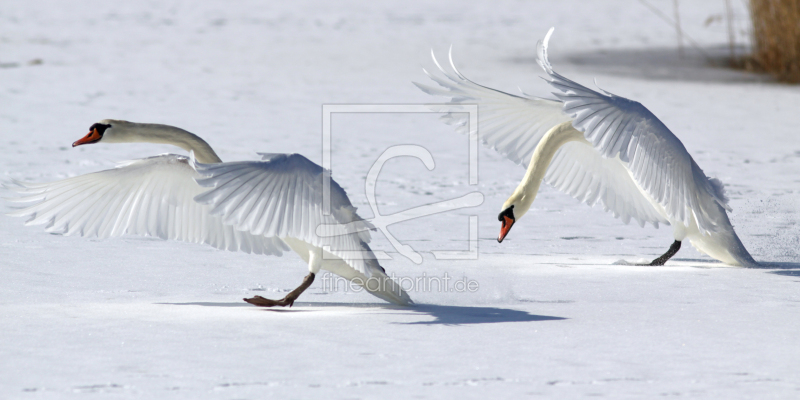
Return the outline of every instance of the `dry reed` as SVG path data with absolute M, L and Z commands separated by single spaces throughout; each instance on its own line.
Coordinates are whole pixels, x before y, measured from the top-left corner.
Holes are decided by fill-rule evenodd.
M 793 83 L 800 83 L 800 0 L 750 0 L 750 8 L 753 25 L 753 53 L 750 68 L 762 70 L 771 74 L 781 81 Z

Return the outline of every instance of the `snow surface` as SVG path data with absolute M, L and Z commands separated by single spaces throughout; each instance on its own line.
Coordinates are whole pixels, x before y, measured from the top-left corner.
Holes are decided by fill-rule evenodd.
M 557 27 L 550 46 L 553 65 L 560 73 L 585 84 L 595 77 L 604 89 L 642 102 L 674 131 L 707 174 L 725 181 L 738 234 L 763 269 L 726 268 L 686 246 L 664 267 L 620 266 L 614 261 L 657 257 L 672 243 L 671 230 L 629 225 L 545 187 L 530 213 L 516 225 L 505 242 L 498 245 L 496 214 L 525 171 L 489 150 L 480 148 L 478 186 L 468 186 L 467 140 L 429 114 L 336 114 L 333 118 L 333 177 L 348 191 L 364 217 L 371 217 L 363 187 L 368 169 L 382 151 L 395 144 L 424 144 L 437 161 L 431 172 L 416 158 L 391 159 L 381 173 L 376 193 L 383 215 L 479 190 L 486 198 L 481 206 L 398 223 L 390 228 L 395 237 L 424 254 L 420 266 L 397 254 L 386 238 L 376 233 L 373 246 L 394 256 L 382 265 L 400 277 L 449 277 L 477 282 L 478 291 L 410 290 L 418 307 L 394 308 L 365 293 L 328 290 L 316 282 L 291 309 L 260 309 L 241 302 L 242 297 L 259 294 L 276 298 L 299 284 L 307 269 L 297 256 L 265 257 L 219 251 L 203 246 L 137 237 L 97 240 L 46 234 L 41 227 L 23 227 L 23 220 L 0 216 L 0 399 L 86 398 L 285 399 L 421 398 L 646 398 L 783 399 L 800 397 L 800 294 L 800 142 L 797 135 L 798 89 L 762 77 L 707 66 L 702 55 L 688 47 L 685 59 L 677 58 L 674 30 L 638 1 L 436 2 L 302 2 L 146 1 L 135 2 L 3 0 L 0 15 L 0 180 L 50 181 L 111 167 L 116 162 L 180 149 L 149 144 L 69 147 L 94 122 L 106 117 L 176 125 L 205 137 L 224 160 L 259 159 L 255 152 L 297 152 L 321 162 L 321 104 L 422 103 L 435 101 L 411 85 L 412 80 L 424 82 L 431 47 L 443 56 L 451 43 L 459 70 L 479 83 L 513 92 L 518 85 L 531 94 L 548 94 L 534 61 L 535 43 L 551 25 Z M 728 51 L 724 23 L 703 24 L 723 11 L 723 1 L 680 2 L 683 28 L 714 58 Z M 477 260 L 435 260 L 431 250 L 467 250 L 468 215 L 479 215 L 479 256 Z M 739 30 L 746 27 L 741 2 L 734 2 Z M 650 1 L 669 16 L 673 1 Z

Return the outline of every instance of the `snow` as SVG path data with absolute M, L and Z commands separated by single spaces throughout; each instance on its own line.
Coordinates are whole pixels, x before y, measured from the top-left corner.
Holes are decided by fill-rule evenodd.
M 332 123 L 333 174 L 365 217 L 371 216 L 363 187 L 368 168 L 387 147 L 399 144 L 424 145 L 437 161 L 433 172 L 413 157 L 393 159 L 382 169 L 376 194 L 383 215 L 477 191 L 486 196 L 482 205 L 392 224 L 391 234 L 424 255 L 419 266 L 398 254 L 383 235 L 375 234 L 374 247 L 394 256 L 382 265 L 398 277 L 476 281 L 478 291 L 410 290 L 417 307 L 397 308 L 364 293 L 326 289 L 322 277 L 289 309 L 258 309 L 240 300 L 256 294 L 276 298 L 299 284 L 307 269 L 297 256 L 265 257 L 219 251 L 203 246 L 137 237 L 96 240 L 47 234 L 41 227 L 25 227 L 20 219 L 0 216 L 0 398 L 154 398 L 219 399 L 304 398 L 573 398 L 591 396 L 634 399 L 676 396 L 713 399 L 792 398 L 800 395 L 798 320 L 800 269 L 800 149 L 796 129 L 800 91 L 762 77 L 706 66 L 703 57 L 688 46 L 686 60 L 677 59 L 674 30 L 638 1 L 444 2 L 296 3 L 151 1 L 135 2 L 6 0 L 0 10 L 0 180 L 50 181 L 111 167 L 117 162 L 181 149 L 149 144 L 69 146 L 103 117 L 165 123 L 188 129 L 209 141 L 223 160 L 259 159 L 255 152 L 299 152 L 321 163 L 321 104 L 417 104 L 435 101 L 409 83 L 427 80 L 420 67 L 430 67 L 429 49 L 443 56 L 451 43 L 458 68 L 474 81 L 499 89 L 545 95 L 549 92 L 534 61 L 535 43 L 551 26 L 557 26 L 549 48 L 554 69 L 578 82 L 591 83 L 595 76 L 603 89 L 642 102 L 673 130 L 706 173 L 725 182 L 739 236 L 763 269 L 726 268 L 686 246 L 664 268 L 614 265 L 619 260 L 653 259 L 672 243 L 671 230 L 625 224 L 547 187 L 502 244 L 496 243 L 497 211 L 525 172 L 488 149 L 479 150 L 479 185 L 468 186 L 468 143 L 432 114 L 335 114 Z M 706 18 L 724 12 L 722 1 L 681 2 L 681 20 L 686 32 L 714 57 L 726 53 L 727 33 L 723 24 L 703 25 Z M 436 260 L 431 250 L 468 250 L 468 215 L 479 216 L 478 260 Z M 648 1 L 670 16 L 672 1 Z M 736 2 L 738 30 L 746 28 L 742 5 Z

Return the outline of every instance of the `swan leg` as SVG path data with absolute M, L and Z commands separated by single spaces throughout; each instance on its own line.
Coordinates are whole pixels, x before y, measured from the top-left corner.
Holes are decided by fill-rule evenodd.
M 294 242 L 287 242 L 291 245 L 294 244 L 300 251 L 296 250 L 302 257 L 304 252 L 307 254 L 307 260 L 309 264 L 309 273 L 304 279 L 300 286 L 289 293 L 281 300 L 273 300 L 258 296 L 249 299 L 245 298 L 244 301 L 257 306 L 267 307 L 280 306 L 292 306 L 294 302 L 313 282 L 322 265 L 322 249 L 318 247 L 309 246 L 303 242 L 298 241 Z M 302 246 L 306 247 L 304 250 Z
M 679 250 L 681 246 L 681 241 L 675 240 L 668 250 L 661 256 L 655 259 L 649 264 L 644 264 L 651 266 L 663 266 L 666 262 L 668 260 L 676 254 Z
M 301 285 L 286 295 L 283 299 L 275 300 L 268 299 L 261 296 L 257 296 L 250 298 L 245 298 L 244 301 L 257 306 L 267 307 L 280 306 L 292 306 L 294 302 L 313 282 L 315 278 L 315 273 L 309 273 L 304 279 Z

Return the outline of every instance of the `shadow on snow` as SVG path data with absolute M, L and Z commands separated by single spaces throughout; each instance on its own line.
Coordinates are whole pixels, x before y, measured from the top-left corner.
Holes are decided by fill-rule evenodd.
M 435 318 L 433 321 L 420 321 L 401 324 L 439 325 L 437 324 L 450 325 L 479 324 L 510 322 L 528 322 L 558 320 L 565 320 L 566 318 L 561 317 L 537 315 L 523 311 L 505 308 L 489 307 L 457 306 L 451 306 L 420 304 L 407 310 L 415 313 L 426 314 Z
M 399 311 L 406 315 L 417 315 L 433 317 L 432 321 L 428 320 L 412 322 L 395 322 L 399 324 L 418 325 L 455 325 L 478 324 L 512 322 L 532 322 L 568 319 L 562 317 L 538 315 L 519 310 L 493 307 L 457 306 L 422 304 L 406 307 L 380 303 L 345 303 L 323 302 L 318 303 L 304 302 L 296 302 L 294 308 L 258 308 L 261 310 L 271 312 L 297 312 L 312 311 L 302 307 L 319 307 L 378 308 L 386 310 Z M 155 303 L 165 305 L 220 307 L 256 307 L 243 302 L 228 303 L 216 302 L 188 302 L 184 303 Z

